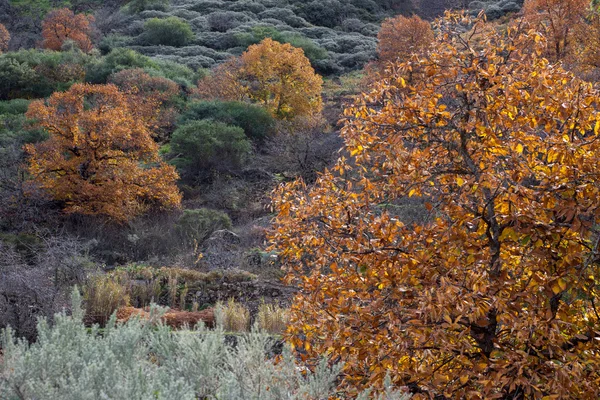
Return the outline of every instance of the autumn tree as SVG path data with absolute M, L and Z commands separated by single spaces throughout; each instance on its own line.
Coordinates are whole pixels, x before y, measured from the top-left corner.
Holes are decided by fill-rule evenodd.
M 75 14 L 67 8 L 54 10 L 47 15 L 42 24 L 43 47 L 52 50 L 60 51 L 65 41 L 70 40 L 77 44 L 82 51 L 87 52 L 91 51 L 93 47 L 90 37 L 91 31 L 90 23 L 94 21 L 94 17 L 81 14 Z
M 170 79 L 150 75 L 140 68 L 134 68 L 121 71 L 113 74 L 108 77 L 108 82 L 116 85 L 119 89 L 127 94 L 131 106 L 130 108 L 136 115 L 136 117 L 143 119 L 148 124 L 155 129 L 155 133 L 162 136 L 173 130 L 177 113 L 173 105 L 173 100 L 179 95 L 180 91 L 179 85 Z
M 430 23 L 423 20 L 418 16 L 407 17 L 400 15 L 396 17 L 387 19 L 382 24 L 378 36 L 378 45 L 377 49 L 379 60 L 383 63 L 399 60 L 403 62 L 413 55 L 422 53 L 430 46 L 434 39 L 434 34 Z
M 8 48 L 10 40 L 10 34 L 9 32 L 3 24 L 0 24 L 0 53 L 4 52 L 9 49 Z
M 483 47 L 462 33 L 472 22 L 462 15 L 448 15 L 438 23 L 439 34 L 428 57 L 417 62 L 430 78 L 407 85 L 410 64 L 397 64 L 392 78 L 378 83 L 344 112 L 347 118 L 342 134 L 349 159 L 342 157 L 333 170 L 325 172 L 311 188 L 299 181 L 280 187 L 273 200 L 277 215 L 271 236 L 289 281 L 302 289 L 294 300 L 289 338 L 307 359 L 315 360 L 322 355 L 345 362 L 344 383 L 346 390 L 371 384 L 380 385 L 388 373 L 396 384 L 408 386 L 416 399 L 597 399 L 600 393 L 600 311 L 598 302 L 600 271 L 600 172 L 597 159 L 600 152 L 599 91 L 543 58 L 544 39 L 534 30 L 511 26 L 503 33 L 487 30 Z M 485 22 L 475 21 L 475 34 Z
M 526 20 L 535 25 L 542 27 L 547 39 L 547 56 L 552 60 L 562 60 L 573 50 L 577 28 L 582 24 L 589 9 L 590 0 L 526 0 L 523 9 Z
M 75 84 L 66 93 L 55 93 L 46 101 L 41 100 L 32 102 L 26 115 L 49 133 L 49 139 L 39 144 L 25 146 L 29 157 L 29 171 L 33 180 L 55 200 L 63 204 L 64 212 L 106 216 L 120 222 L 126 221 L 154 206 L 165 208 L 179 207 L 181 196 L 174 182 L 179 178 L 174 168 L 164 163 L 158 155 L 158 146 L 151 138 L 150 131 L 144 121 L 137 118 L 128 97 L 113 85 L 95 85 Z
M 258 103 L 267 108 L 276 118 L 289 119 L 297 116 L 318 114 L 322 108 L 321 90 L 322 86 L 322 78 L 316 73 L 301 49 L 266 38 L 260 43 L 249 47 L 240 58 L 230 60 L 216 69 L 212 75 L 199 83 L 199 93 L 201 97 L 210 98 L 218 98 L 224 100 L 246 100 Z

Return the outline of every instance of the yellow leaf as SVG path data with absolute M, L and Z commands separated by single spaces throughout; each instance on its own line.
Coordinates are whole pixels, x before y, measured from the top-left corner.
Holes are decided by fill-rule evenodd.
M 464 385 L 469 379 L 470 378 L 466 375 L 462 375 L 459 379 L 460 383 Z
M 524 147 L 523 146 L 522 144 L 518 144 L 516 148 L 516 151 L 520 154 L 524 153 L 523 152 Z
M 457 176 L 456 181 L 458 185 L 458 186 L 462 186 L 465 182 L 463 178 L 459 177 L 458 178 Z

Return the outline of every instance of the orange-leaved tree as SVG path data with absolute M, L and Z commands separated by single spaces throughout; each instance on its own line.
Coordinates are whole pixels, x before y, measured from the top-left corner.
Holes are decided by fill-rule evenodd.
M 215 97 L 227 100 L 248 100 L 264 105 L 276 118 L 289 119 L 298 116 L 308 116 L 320 113 L 322 106 L 321 92 L 322 88 L 322 79 L 314 70 L 302 49 L 293 47 L 289 44 L 282 44 L 267 38 L 258 44 L 250 46 L 247 51 L 242 54 L 240 58 L 231 60 L 216 69 L 212 75 L 199 83 L 199 94 L 203 97 Z
M 36 145 L 27 145 L 26 150 L 29 155 L 29 171 L 33 180 L 55 200 L 63 204 L 65 212 L 105 216 L 120 222 L 127 221 L 152 207 L 171 208 L 180 207 L 181 196 L 175 184 L 178 176 L 174 168 L 164 163 L 158 155 L 158 145 L 152 140 L 150 131 L 144 121 L 136 117 L 126 96 L 113 85 L 95 85 L 75 84 L 65 93 L 55 93 L 46 101 L 39 100 L 32 103 L 26 115 L 49 133 L 49 140 Z
M 75 14 L 67 8 L 52 10 L 46 17 L 42 24 L 42 33 L 43 39 L 42 46 L 47 49 L 60 51 L 66 40 L 70 40 L 76 43 L 82 51 L 87 52 L 91 51 L 93 47 L 90 37 L 91 31 L 90 23 L 94 21 L 94 17 L 90 15 L 79 14 Z
M 485 22 L 476 19 L 473 36 L 462 34 L 471 21 L 462 15 L 448 14 L 438 22 L 439 35 L 427 57 L 417 61 L 427 77 L 408 85 L 411 64 L 398 64 L 390 78 L 378 83 L 344 112 L 348 118 L 342 132 L 349 159 L 342 157 L 333 170 L 324 172 L 312 188 L 298 181 L 278 188 L 273 199 L 277 214 L 271 238 L 287 273 L 287 281 L 301 286 L 292 307 L 292 322 L 287 336 L 305 358 L 316 359 L 323 354 L 344 362 L 343 381 L 347 390 L 371 384 L 380 387 L 387 373 L 395 384 L 408 386 L 417 399 L 597 399 L 600 394 L 600 310 L 598 286 L 600 282 L 600 169 L 600 119 L 597 90 L 542 57 L 545 39 L 533 30 L 511 26 L 503 33 L 484 28 Z M 479 30 L 486 33 L 472 43 Z
M 526 0 L 523 7 L 524 11 L 525 19 L 534 25 L 542 27 L 547 39 L 547 56 L 554 61 L 563 59 L 571 53 L 575 47 L 575 37 L 578 31 L 577 27 L 582 25 L 589 10 L 590 0 Z
M 0 53 L 5 52 L 8 48 L 10 40 L 10 34 L 9 32 L 3 24 L 0 24 Z
M 108 82 L 114 84 L 127 94 L 131 105 L 130 109 L 139 117 L 156 130 L 155 133 L 161 136 L 165 136 L 174 126 L 177 113 L 173 106 L 172 101 L 180 93 L 180 89 L 177 83 L 167 78 L 151 76 L 140 68 L 124 70 L 108 76 Z
M 434 34 L 430 23 L 415 15 L 409 18 L 401 15 L 387 19 L 382 23 L 378 36 L 378 45 L 377 50 L 380 61 L 384 63 L 392 61 L 405 61 L 415 54 L 419 54 L 426 50 L 430 46 L 434 39 Z

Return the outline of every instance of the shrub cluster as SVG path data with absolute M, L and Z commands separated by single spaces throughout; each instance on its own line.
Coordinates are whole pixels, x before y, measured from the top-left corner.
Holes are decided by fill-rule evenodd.
M 486 15 L 489 20 L 497 19 L 509 13 L 516 12 L 520 10 L 522 5 L 522 1 L 516 0 L 493 0 L 491 1 L 473 1 L 469 3 L 468 7 L 473 15 L 477 15 L 479 12 L 484 11 Z
M 80 296 L 76 292 L 73 296 L 72 316 L 58 313 L 52 326 L 42 319 L 38 325 L 39 340 L 32 344 L 16 340 L 11 329 L 4 331 L 2 340 L 3 356 L 0 362 L 0 397 L 4 399 L 26 399 L 73 400 L 106 398 L 127 399 L 194 400 L 200 398 L 217 398 L 225 400 L 249 400 L 253 399 L 276 400 L 298 400 L 310 398 L 328 398 L 334 395 L 340 366 L 329 366 L 325 359 L 312 373 L 301 366 L 286 346 L 279 361 L 273 358 L 274 341 L 268 334 L 255 330 L 237 338 L 232 346 L 221 326 L 211 331 L 200 325 L 192 331 L 176 333 L 163 325 L 156 326 L 135 318 L 124 324 L 116 324 L 114 317 L 102 332 L 96 327 L 89 329 L 84 325 Z M 406 399 L 403 394 L 390 390 L 379 399 L 395 400 Z M 366 400 L 370 393 L 364 393 L 359 399 Z M 160 312 L 156 309 L 152 312 L 158 318 Z
M 214 173 L 235 171 L 240 169 L 248 159 L 252 149 L 251 145 L 242 128 L 210 120 L 202 120 L 200 121 L 191 121 L 179 126 L 172 135 L 171 142 L 171 163 L 177 167 L 183 179 L 190 181 L 200 182 L 211 178 Z
M 355 0 L 344 2 L 339 0 L 311 1 L 307 2 L 294 0 L 285 2 L 261 0 L 228 1 L 216 0 L 180 0 L 168 7 L 136 7 L 137 12 L 129 23 L 118 27 L 111 37 L 103 40 L 102 47 L 104 52 L 111 46 L 128 46 L 144 54 L 181 63 L 193 68 L 208 68 L 220 63 L 230 56 L 241 54 L 249 45 L 257 43 L 266 37 L 302 48 L 314 67 L 321 73 L 337 73 L 360 68 L 375 56 L 377 23 L 390 13 L 394 6 L 394 13 L 413 10 L 398 9 L 399 4 L 366 0 Z M 180 47 L 193 42 L 197 44 L 182 51 L 167 49 L 156 50 L 155 45 Z M 124 36 L 137 36 L 128 41 L 120 39 Z M 332 46 L 337 42 L 347 42 L 341 46 Z

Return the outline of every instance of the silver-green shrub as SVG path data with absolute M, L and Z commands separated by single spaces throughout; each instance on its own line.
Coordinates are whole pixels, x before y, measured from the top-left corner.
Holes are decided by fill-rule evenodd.
M 145 321 L 132 320 L 124 324 L 116 324 L 114 316 L 104 330 L 86 328 L 82 321 L 83 315 L 79 293 L 75 291 L 73 295 L 73 312 L 71 316 L 64 313 L 57 315 L 53 327 L 41 319 L 38 325 L 39 340 L 33 344 L 15 338 L 11 329 L 3 330 L 2 341 L 4 354 L 0 364 L 0 398 L 6 400 L 185 400 L 208 399 L 231 400 L 288 400 L 325 399 L 334 394 L 340 366 L 331 367 L 324 361 L 314 373 L 303 371 L 288 348 L 284 348 L 281 362 L 275 363 L 269 355 L 274 339 L 256 329 L 234 341 L 228 340 L 221 327 L 209 331 L 201 325 L 190 331 L 175 332 L 164 326 Z M 381 395 L 380 400 L 406 400 L 404 396 L 390 388 L 389 393 Z M 366 399 L 373 397 L 366 393 L 359 398 Z

